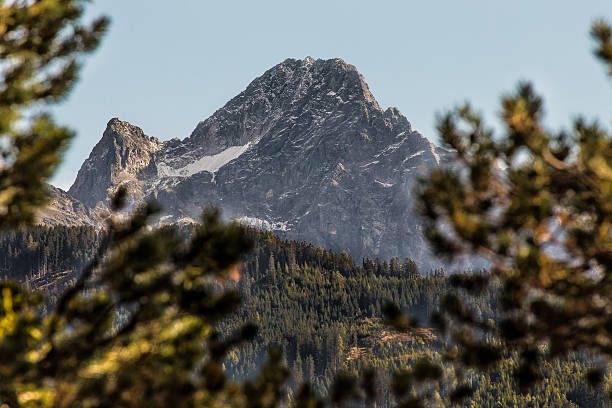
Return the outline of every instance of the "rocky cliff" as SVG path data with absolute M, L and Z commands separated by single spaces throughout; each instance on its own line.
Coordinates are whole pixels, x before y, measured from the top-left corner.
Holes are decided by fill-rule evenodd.
M 67 192 L 89 207 L 106 206 L 108 197 L 112 187 L 122 184 L 127 185 L 136 199 L 144 198 L 140 193 L 147 180 L 143 179 L 140 174 L 149 164 L 154 154 L 160 150 L 163 145 L 157 138 L 146 136 L 140 128 L 114 118 L 109 122 L 103 135 L 81 167 L 74 183 Z
M 49 185 L 50 204 L 45 208 L 39 211 L 36 218 L 38 223 L 48 225 L 81 225 L 100 226 L 103 216 L 96 211 L 88 207 L 80 201 L 61 189 Z
M 419 176 L 450 160 L 447 152 L 435 146 L 414 129 L 397 108 L 382 109 L 369 90 L 367 83 L 354 67 L 340 59 L 316 60 L 308 57 L 302 60 L 289 59 L 267 71 L 210 117 L 199 123 L 191 135 L 183 140 L 175 139 L 164 142 L 144 134 L 142 129 L 116 119 L 111 120 L 102 138 L 83 165 L 69 193 L 89 208 L 104 206 L 109 191 L 118 184 L 127 182 L 136 200 L 155 199 L 164 207 L 163 221 L 196 220 L 203 207 L 210 205 L 221 206 L 226 216 L 262 228 L 274 230 L 289 238 L 307 241 L 338 250 L 347 250 L 356 260 L 364 256 L 388 258 L 394 256 L 413 258 L 422 265 L 432 266 L 436 264 L 425 244 L 420 223 L 414 212 L 413 187 Z

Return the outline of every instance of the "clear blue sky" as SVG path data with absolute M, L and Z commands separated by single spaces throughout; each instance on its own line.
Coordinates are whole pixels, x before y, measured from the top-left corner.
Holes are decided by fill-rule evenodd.
M 612 0 L 519 0 L 509 1 L 487 0 L 408 1 L 314 0 L 307 1 L 97 0 L 90 9 L 92 14 L 104 13 L 112 18 L 112 26 L 100 49 L 88 59 L 80 81 L 69 100 L 55 110 L 56 118 L 79 132 L 52 183 L 64 188 L 70 187 L 81 164 L 100 137 L 108 120 L 115 116 L 142 127 L 147 134 L 164 139 L 188 136 L 198 122 L 206 118 L 267 69 L 289 57 L 341 58 L 357 67 L 365 77 L 374 95 L 383 107 L 397 106 L 418 130 L 435 142 L 434 118 L 436 113 L 468 99 L 494 123 L 501 93 L 512 89 L 519 79 L 530 79 L 545 97 L 548 123 L 555 128 L 567 126 L 576 114 L 586 113 L 608 125 L 612 116 L 612 83 L 606 79 L 602 68 L 591 56 L 592 44 L 588 35 L 589 24 L 594 17 L 602 16 L 612 20 Z

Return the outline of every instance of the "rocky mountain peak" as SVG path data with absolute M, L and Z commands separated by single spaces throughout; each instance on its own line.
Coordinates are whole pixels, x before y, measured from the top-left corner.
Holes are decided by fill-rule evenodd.
M 268 70 L 262 75 L 251 82 L 245 90 L 231 100 L 208 119 L 199 123 L 189 139 L 201 146 L 207 146 L 206 154 L 215 154 L 218 150 L 233 146 L 243 145 L 258 138 L 275 126 L 281 117 L 291 117 L 303 119 L 317 115 L 322 115 L 339 108 L 346 109 L 346 105 L 367 111 L 377 111 L 382 114 L 382 110 L 371 93 L 365 80 L 353 65 L 348 64 L 340 58 L 325 60 L 307 57 L 302 60 L 288 59 Z
M 450 156 L 412 128 L 406 117 L 394 106 L 383 111 L 370 91 L 365 80 L 355 67 L 338 58 L 325 60 L 308 57 L 302 59 L 288 59 L 266 71 L 210 117 L 200 122 L 188 138 L 162 142 L 145 134 L 140 128 L 114 118 L 109 122 L 102 138 L 83 165 L 69 193 L 91 208 L 104 204 L 113 186 L 127 183 L 135 200 L 156 199 L 165 211 L 161 218 L 162 223 L 197 219 L 203 208 L 210 205 L 222 207 L 225 215 L 261 228 L 271 229 L 289 238 L 307 241 L 336 250 L 345 250 L 355 257 L 409 257 L 424 265 L 434 265 L 413 205 L 413 186 L 420 175 L 451 160 Z
M 289 79 L 296 87 L 287 86 L 281 83 L 282 90 L 295 91 L 304 91 L 308 94 L 319 92 L 327 93 L 332 92 L 343 94 L 350 100 L 360 99 L 372 104 L 380 109 L 367 84 L 364 77 L 359 73 L 356 67 L 339 58 L 324 60 L 307 57 L 303 60 L 288 59 L 269 70 L 251 84 L 255 86 L 260 86 L 261 82 L 272 81 L 278 77 Z
M 299 105 L 302 99 L 306 98 L 321 97 L 325 102 L 342 104 L 349 103 L 367 104 L 369 108 L 382 111 L 372 94 L 363 76 L 357 71 L 356 67 L 339 58 L 324 60 L 307 57 L 303 60 L 293 59 L 288 59 L 265 72 L 262 76 L 253 81 L 245 91 L 247 93 L 262 93 L 276 97 L 281 102 L 289 102 L 294 105 Z
M 118 118 L 114 117 L 108 122 L 106 129 L 103 134 L 102 141 L 106 138 L 116 140 L 118 144 L 153 145 L 161 145 L 161 143 L 156 137 L 145 135 L 141 128 L 126 121 L 122 121 Z
M 161 149 L 163 145 L 157 138 L 146 135 L 142 129 L 127 122 L 114 118 L 109 121 L 101 139 L 96 145 L 88 158 L 83 164 L 74 183 L 67 192 L 91 208 L 105 203 L 111 188 L 117 185 L 136 181 L 136 174 L 148 166 L 153 154 Z

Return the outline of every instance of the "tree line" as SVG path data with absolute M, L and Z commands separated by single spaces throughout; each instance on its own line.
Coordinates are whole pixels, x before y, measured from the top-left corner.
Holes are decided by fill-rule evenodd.
M 426 322 L 439 307 L 441 300 L 452 288 L 443 269 L 420 273 L 414 261 L 365 259 L 357 265 L 346 252 L 337 253 L 308 243 L 282 239 L 273 233 L 247 229 L 247 235 L 254 243 L 253 249 L 244 256 L 239 275 L 222 283 L 225 288 L 238 290 L 243 298 L 240 308 L 230 318 L 220 321 L 216 328 L 223 336 L 238 331 L 243 322 L 252 322 L 260 328 L 255 340 L 229 352 L 224 360 L 225 369 L 233 380 L 239 382 L 255 377 L 265 363 L 267 350 L 276 345 L 283 351 L 284 360 L 292 374 L 289 391 L 292 396 L 303 382 L 309 382 L 321 396 L 330 392 L 336 373 L 345 372 L 356 375 L 369 367 L 375 367 L 380 376 L 378 386 L 378 406 L 391 406 L 396 400 L 389 386 L 393 374 L 413 365 L 422 357 L 443 363 L 444 348 L 451 340 L 431 327 L 424 327 L 401 334 L 390 329 L 383 320 L 383 311 L 386 300 L 401 306 L 402 311 Z M 556 361 L 545 365 L 546 380 L 525 394 L 515 391 L 512 371 L 518 362 L 517 355 L 508 355 L 495 370 L 485 374 L 474 371 L 466 375 L 475 392 L 465 407 L 497 406 L 502 407 L 605 407 L 609 402 L 602 391 L 584 384 L 583 379 L 595 360 L 593 356 L 582 353 L 567 361 Z M 35 288 L 41 274 L 53 280 L 64 270 L 74 271 L 67 283 L 38 287 L 52 300 L 77 279 L 79 270 L 91 257 L 100 241 L 99 233 L 91 227 L 37 227 L 14 231 L 0 235 L 1 248 L 12 248 L 11 256 L 4 252 L 7 275 Z M 491 289 L 476 298 L 465 298 L 479 319 L 494 320 L 499 318 L 497 300 Z M 433 398 L 440 406 L 451 391 L 449 387 L 438 387 Z M 61 262 L 45 255 L 51 248 L 64 256 Z M 187 237 L 194 233 L 194 227 L 181 227 L 180 236 Z

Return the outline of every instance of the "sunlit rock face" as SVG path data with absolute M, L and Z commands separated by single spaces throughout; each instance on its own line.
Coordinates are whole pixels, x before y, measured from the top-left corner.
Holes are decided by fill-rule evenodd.
M 158 139 L 145 135 L 142 129 L 113 117 L 109 122 L 103 135 L 81 167 L 74 183 L 67 192 L 89 207 L 93 208 L 106 205 L 108 196 L 112 191 L 112 187 L 122 184 L 127 185 L 132 193 L 142 198 L 141 189 L 146 183 L 141 176 L 142 170 L 148 166 L 154 153 L 158 152 L 164 145 Z
M 37 223 L 51 226 L 60 225 L 87 225 L 96 227 L 99 226 L 103 218 L 103 213 L 90 208 L 66 192 L 58 188 L 48 185 L 50 202 L 48 206 L 39 210 L 36 215 L 36 219 Z
M 183 140 L 175 139 L 164 142 L 144 134 L 140 128 L 116 119 L 111 120 L 102 138 L 83 165 L 69 193 L 89 208 L 104 207 L 109 192 L 118 184 L 126 183 L 133 193 L 133 201 L 154 198 L 164 207 L 163 222 L 195 221 L 204 207 L 211 205 L 222 207 L 225 215 L 260 228 L 273 230 L 288 238 L 305 241 L 337 250 L 346 250 L 357 260 L 362 257 L 411 257 L 426 268 L 438 265 L 425 244 L 420 221 L 415 214 L 413 188 L 419 176 L 450 161 L 450 154 L 436 146 L 415 130 L 397 108 L 382 109 L 355 67 L 340 59 L 316 60 L 309 57 L 302 60 L 289 59 L 267 71 L 210 117 L 199 123 L 191 135 Z

